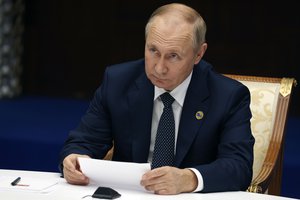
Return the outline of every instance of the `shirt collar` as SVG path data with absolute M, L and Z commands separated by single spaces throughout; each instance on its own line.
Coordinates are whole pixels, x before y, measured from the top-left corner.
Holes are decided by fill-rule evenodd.
M 182 106 L 183 106 L 184 101 L 187 90 L 188 87 L 192 77 L 193 71 L 190 74 L 183 82 L 170 92 L 171 96 Z M 155 86 L 154 95 L 154 100 L 155 100 L 162 94 L 168 91 L 162 88 L 157 88 L 159 87 Z

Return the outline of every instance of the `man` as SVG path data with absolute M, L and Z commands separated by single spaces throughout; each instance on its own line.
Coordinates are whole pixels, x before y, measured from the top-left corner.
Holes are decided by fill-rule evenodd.
M 102 84 L 97 90 L 88 110 L 77 129 L 71 132 L 61 153 L 62 171 L 67 181 L 72 184 L 88 184 L 89 180 L 81 172 L 76 157 L 83 156 L 102 159 L 114 143 L 113 160 L 132 162 L 151 162 L 155 155 L 155 139 L 158 134 L 159 124 L 159 119 L 163 112 L 164 104 L 160 95 L 167 92 L 176 100 L 171 104 L 175 126 L 175 152 L 173 164 L 156 168 L 144 174 L 141 180 L 141 185 L 157 194 L 176 194 L 184 192 L 205 192 L 239 190 L 246 190 L 251 181 L 252 177 L 253 149 L 254 139 L 251 133 L 250 126 L 251 113 L 249 108 L 250 96 L 248 89 L 238 82 L 225 77 L 213 71 L 211 65 L 201 60 L 207 48 L 205 41 L 206 26 L 204 20 L 193 8 L 180 4 L 168 4 L 157 9 L 150 18 L 146 26 L 145 59 L 129 62 L 107 67 Z

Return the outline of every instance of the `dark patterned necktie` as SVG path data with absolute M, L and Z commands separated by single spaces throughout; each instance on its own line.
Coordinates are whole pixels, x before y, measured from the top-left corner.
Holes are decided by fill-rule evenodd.
M 163 113 L 162 114 L 159 121 L 155 143 L 152 162 L 151 168 L 153 169 L 158 167 L 165 166 L 173 166 L 174 158 L 175 135 L 175 122 L 173 113 L 172 104 L 174 102 L 174 98 L 167 92 L 163 93 L 160 97 L 164 105 Z

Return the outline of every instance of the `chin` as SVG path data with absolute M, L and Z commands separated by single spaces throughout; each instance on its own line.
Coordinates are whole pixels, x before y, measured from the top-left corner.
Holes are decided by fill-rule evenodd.
M 167 91 L 172 91 L 166 87 L 157 85 L 155 85 L 159 88 L 161 88 Z
M 162 82 L 158 80 L 153 79 L 155 80 L 151 79 L 153 80 L 150 79 L 153 85 L 154 85 L 159 88 L 165 89 L 166 90 L 170 90 L 166 88 L 168 88 L 167 85 Z

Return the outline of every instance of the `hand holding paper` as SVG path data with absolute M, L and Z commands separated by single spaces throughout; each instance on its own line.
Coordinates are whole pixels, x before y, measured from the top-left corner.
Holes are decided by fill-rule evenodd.
M 80 166 L 78 162 L 78 157 L 86 157 L 90 158 L 86 155 L 76 154 L 71 154 L 64 158 L 63 163 L 63 174 L 68 183 L 76 185 L 86 185 L 89 183 L 89 179 L 80 171 Z

